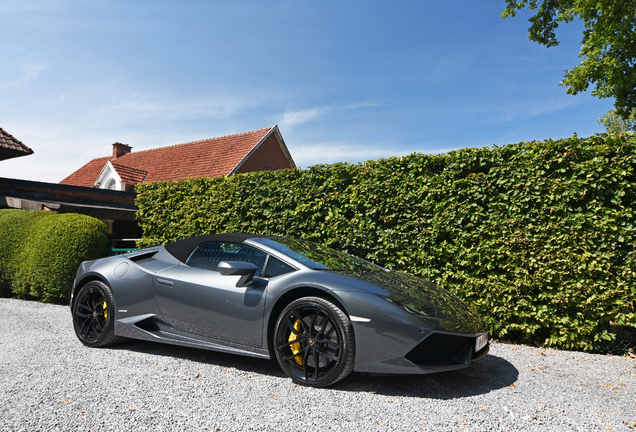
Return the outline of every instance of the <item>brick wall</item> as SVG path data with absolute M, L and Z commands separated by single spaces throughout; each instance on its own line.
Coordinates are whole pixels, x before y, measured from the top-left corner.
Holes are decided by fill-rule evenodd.
M 271 134 L 267 139 L 240 167 L 237 172 L 240 173 L 244 173 L 254 171 L 260 171 L 286 169 L 291 168 L 290 164 L 287 162 L 286 157 L 281 148 L 275 134 Z

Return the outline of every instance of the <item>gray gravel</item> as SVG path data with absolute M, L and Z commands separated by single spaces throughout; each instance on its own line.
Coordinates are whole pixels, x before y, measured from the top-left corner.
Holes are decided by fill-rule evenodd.
M 145 342 L 132 341 L 106 349 L 88 349 L 75 339 L 68 307 L 0 298 L 0 431 L 92 430 L 219 431 L 398 430 L 402 431 L 517 430 L 549 431 L 636 430 L 636 359 L 494 343 L 488 356 L 464 370 L 425 376 L 373 377 L 354 374 L 330 389 L 312 389 L 294 385 L 282 372 L 275 362 Z

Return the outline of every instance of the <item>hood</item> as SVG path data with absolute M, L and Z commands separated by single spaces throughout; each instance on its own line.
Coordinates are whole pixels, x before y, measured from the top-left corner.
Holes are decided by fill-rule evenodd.
M 477 333 L 488 330 L 482 319 L 468 307 L 465 303 L 452 293 L 426 280 L 407 273 L 392 271 L 365 271 L 361 272 L 349 271 L 335 271 L 333 272 L 368 283 L 378 288 L 374 293 L 407 312 L 417 316 L 426 321 L 434 320 L 447 331 L 452 332 L 456 331 Z

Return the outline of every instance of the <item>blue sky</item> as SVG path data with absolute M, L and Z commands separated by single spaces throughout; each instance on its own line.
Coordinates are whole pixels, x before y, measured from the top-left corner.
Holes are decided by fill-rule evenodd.
M 277 124 L 297 165 L 304 167 L 320 163 L 353 162 L 420 152 L 439 153 L 466 147 L 480 147 L 571 136 L 589 136 L 604 130 L 596 120 L 612 107 L 613 99 L 598 100 L 586 94 L 568 95 L 559 85 L 564 71 L 579 63 L 582 24 L 575 22 L 558 29 L 561 46 L 549 49 L 528 40 L 528 13 L 502 20 L 504 2 L 467 0 L 440 1 L 310 0 L 231 1 L 197 0 L 168 1 L 160 0 L 111 1 L 105 0 L 3 0 L 0 4 L 0 126 L 33 149 L 36 154 L 0 162 L 0 176 L 57 183 L 92 158 L 110 155 L 113 141 L 131 145 L 135 151 L 253 130 Z

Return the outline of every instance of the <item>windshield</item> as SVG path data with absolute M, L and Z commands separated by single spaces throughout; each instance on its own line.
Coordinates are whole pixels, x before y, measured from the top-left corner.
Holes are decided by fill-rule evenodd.
M 254 238 L 250 240 L 269 247 L 285 255 L 314 270 L 353 271 L 373 271 L 384 270 L 383 268 L 366 261 L 343 252 L 337 251 L 328 247 L 304 240 L 277 237 L 273 239 L 265 238 Z

